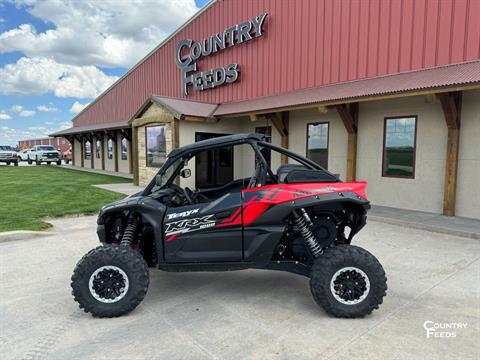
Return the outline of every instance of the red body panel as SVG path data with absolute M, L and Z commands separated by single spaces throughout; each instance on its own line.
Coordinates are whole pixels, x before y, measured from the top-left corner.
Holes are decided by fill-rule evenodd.
M 262 195 L 255 195 L 243 203 L 243 225 L 246 227 L 257 218 L 271 206 L 307 197 L 332 193 L 349 192 L 353 192 L 366 200 L 366 192 L 367 182 L 357 181 L 359 182 L 343 182 L 321 183 L 282 184 L 269 185 L 245 190 L 242 191 L 242 199 L 248 198 L 248 194 L 252 194 L 262 193 Z M 241 223 L 241 217 L 238 217 L 236 221 L 228 223 L 230 225 Z

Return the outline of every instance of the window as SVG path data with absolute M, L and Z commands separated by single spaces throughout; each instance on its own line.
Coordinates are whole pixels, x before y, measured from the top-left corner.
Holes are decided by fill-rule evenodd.
M 234 160 L 233 147 L 229 146 L 230 147 L 225 147 L 202 151 L 195 156 L 195 181 L 197 189 L 213 188 L 225 185 L 232 181 L 234 177 L 234 169 L 233 164 Z M 196 142 L 226 135 L 227 134 L 205 133 L 196 132 L 195 139 Z
M 166 160 L 166 138 L 165 134 L 166 128 L 164 124 L 160 126 L 156 126 L 146 127 L 146 165 L 150 167 L 160 167 Z
M 382 176 L 387 177 L 395 177 L 414 178 L 416 141 L 416 116 L 409 116 L 407 117 L 385 118 L 384 131 L 384 138 L 383 161 Z
M 329 131 L 329 123 L 314 123 L 310 124 L 307 124 L 307 147 L 306 154 L 307 158 L 308 158 L 324 168 L 327 169 L 328 165 L 328 153 Z
M 91 142 L 89 140 L 85 140 L 84 143 L 84 159 L 87 160 L 91 158 Z
M 261 127 L 256 127 L 255 129 L 255 133 L 261 134 L 267 136 L 267 137 L 266 141 L 270 143 L 271 143 L 271 126 L 263 126 Z M 271 153 L 270 149 L 264 148 L 262 148 L 261 152 L 266 161 L 269 167 L 270 165 L 271 167 Z
M 126 160 L 128 159 L 127 152 L 128 154 L 127 145 L 127 140 L 126 138 L 122 138 L 121 145 L 121 158 L 122 160 Z
M 113 159 L 113 140 L 111 139 L 110 138 L 107 142 L 107 149 L 108 155 L 108 159 Z
M 97 138 L 95 148 L 96 158 L 99 159 L 101 158 L 101 140 L 98 140 Z

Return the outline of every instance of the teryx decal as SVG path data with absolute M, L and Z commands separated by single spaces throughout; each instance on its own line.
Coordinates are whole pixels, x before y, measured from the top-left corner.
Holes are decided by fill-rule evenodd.
M 178 213 L 167 214 L 167 216 L 168 220 L 169 220 L 181 217 L 185 217 L 199 212 L 200 209 L 198 208 L 190 210 Z
M 188 232 L 202 229 L 215 226 L 214 215 L 209 215 L 197 218 L 181 220 L 174 222 L 166 224 L 165 236 L 167 236 L 175 234 Z

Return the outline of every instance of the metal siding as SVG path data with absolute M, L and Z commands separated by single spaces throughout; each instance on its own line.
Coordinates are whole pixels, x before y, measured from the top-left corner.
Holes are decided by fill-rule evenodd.
M 353 80 L 472 60 L 480 59 L 480 1 L 474 0 L 346 0 L 342 1 L 328 0 L 224 0 L 214 4 L 130 73 L 119 83 L 77 117 L 74 126 L 128 120 L 150 95 L 180 97 L 180 71 L 175 64 L 174 55 L 176 43 L 183 38 L 190 38 L 196 41 L 220 31 L 234 24 L 250 19 L 264 11 L 270 13 L 264 25 L 264 36 L 222 51 L 197 62 L 200 71 L 237 62 L 240 69 L 240 78 L 236 83 L 201 92 L 191 91 L 187 99 L 215 103 L 223 103 L 273 95 L 300 89 Z

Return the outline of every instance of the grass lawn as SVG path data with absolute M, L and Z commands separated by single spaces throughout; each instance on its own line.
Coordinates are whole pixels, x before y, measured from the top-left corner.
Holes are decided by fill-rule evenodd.
M 124 198 L 125 195 L 90 186 L 96 184 L 119 183 L 131 182 L 131 180 L 112 176 L 89 173 L 46 165 L 44 166 L 17 167 L 9 166 L 0 166 L 0 231 L 23 230 L 36 230 L 48 228 L 49 224 L 42 221 L 42 217 L 57 217 L 72 214 L 91 214 L 96 212 L 105 204 Z

